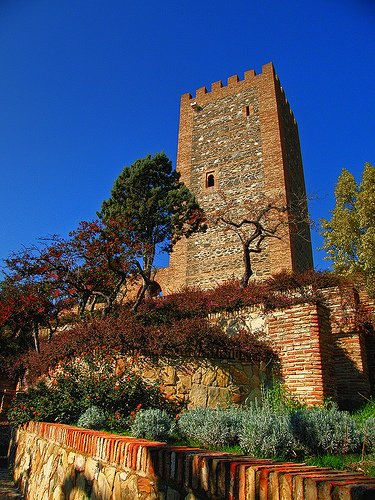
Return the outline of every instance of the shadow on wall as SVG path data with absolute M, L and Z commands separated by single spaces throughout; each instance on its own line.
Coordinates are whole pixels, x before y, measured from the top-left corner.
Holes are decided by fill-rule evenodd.
M 374 393 L 374 376 L 372 372 L 375 364 L 374 360 L 375 348 L 375 338 L 373 333 L 365 332 L 349 332 L 341 331 L 337 333 L 332 332 L 331 311 L 327 308 L 321 307 L 320 326 L 322 334 L 321 341 L 323 380 L 326 395 L 336 401 L 341 409 L 352 410 L 364 404 Z
M 85 499 L 100 500 L 132 500 L 136 498 L 143 500 L 158 499 L 183 500 L 205 498 L 231 498 L 231 492 L 239 488 L 229 481 L 229 474 L 234 457 L 226 453 L 212 452 L 201 449 L 186 449 L 186 453 L 182 451 L 183 447 L 170 447 L 160 443 L 151 443 L 135 441 L 133 445 L 142 444 L 142 459 L 147 461 L 147 471 L 154 471 L 153 476 L 131 469 L 121 469 L 117 466 L 67 450 L 55 454 L 52 461 L 49 453 L 54 452 L 52 443 L 46 445 L 39 458 L 45 456 L 46 460 L 38 466 L 38 452 L 34 455 L 21 475 L 17 483 L 28 499 L 41 498 L 65 500 Z M 216 473 L 209 486 L 208 470 L 206 480 L 202 476 L 202 459 L 206 459 L 212 469 L 214 460 Z M 136 469 L 140 459 L 139 453 L 133 454 L 132 467 Z M 18 455 L 15 470 L 19 467 L 24 458 Z M 238 457 L 235 462 L 237 465 L 247 460 L 243 457 Z M 14 460 L 15 450 L 14 448 L 9 459 Z M 217 492 L 212 495 L 207 492 L 212 489 Z M 172 450 L 179 451 L 179 458 Z M 238 498 L 238 490 L 233 498 Z M 183 462 L 179 460 L 183 456 Z M 143 454 L 147 453 L 147 458 Z

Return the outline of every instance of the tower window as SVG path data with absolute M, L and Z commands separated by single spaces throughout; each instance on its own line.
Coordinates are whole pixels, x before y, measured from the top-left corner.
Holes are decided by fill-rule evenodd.
M 243 115 L 246 117 L 252 116 L 254 114 L 254 110 L 253 106 L 250 106 L 248 105 L 243 107 Z
M 215 180 L 214 173 L 212 172 L 208 172 L 206 175 L 206 188 L 214 187 L 215 185 Z

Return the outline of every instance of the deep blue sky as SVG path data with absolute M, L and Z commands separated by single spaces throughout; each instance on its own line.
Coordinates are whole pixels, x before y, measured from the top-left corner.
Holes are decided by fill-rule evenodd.
M 103 199 L 108 197 L 111 185 L 123 166 L 146 154 L 164 150 L 175 164 L 180 93 L 195 91 L 199 87 L 248 69 L 260 72 L 262 64 L 273 61 L 299 125 L 307 188 L 309 193 L 320 198 L 310 206 L 314 217 L 328 217 L 333 204 L 333 189 L 341 168 L 346 167 L 359 178 L 365 160 L 375 163 L 375 2 L 371 0 L 251 0 L 243 1 L 151 0 L 140 2 L 121 0 L 0 0 L 0 197 L 2 220 L 0 226 L 0 259 L 41 236 L 53 233 L 65 234 L 81 220 L 93 218 Z M 319 253 L 315 251 L 316 268 L 327 266 Z M 319 236 L 314 234 L 314 250 L 320 245 Z

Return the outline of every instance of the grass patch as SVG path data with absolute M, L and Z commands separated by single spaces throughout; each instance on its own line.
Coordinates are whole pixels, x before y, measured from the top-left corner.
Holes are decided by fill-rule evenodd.
M 358 454 L 336 455 L 325 454 L 327 455 L 310 457 L 305 460 L 305 464 L 323 467 L 329 467 L 338 470 L 348 470 L 366 474 L 375 478 L 375 454 L 367 455 L 362 459 L 362 455 Z

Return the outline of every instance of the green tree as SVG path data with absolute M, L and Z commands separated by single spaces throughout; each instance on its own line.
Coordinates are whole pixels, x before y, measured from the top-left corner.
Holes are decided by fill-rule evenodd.
M 375 295 L 375 167 L 369 163 L 365 163 L 361 182 L 357 184 L 352 174 L 344 168 L 336 185 L 335 193 L 336 203 L 332 213 L 331 220 L 322 219 L 321 222 L 323 230 L 324 242 L 323 248 L 327 251 L 328 255 L 326 258 L 333 261 L 335 271 L 341 274 L 359 277 L 364 281 L 371 295 Z
M 152 282 L 151 275 L 157 246 L 160 245 L 162 251 L 171 252 L 174 245 L 182 236 L 188 237 L 193 233 L 200 230 L 204 230 L 204 215 L 194 197 L 187 187 L 179 181 L 179 173 L 173 170 L 171 162 L 164 153 L 158 153 L 153 156 L 149 155 L 134 162 L 130 167 L 126 166 L 115 181 L 109 199 L 104 201 L 99 215 L 104 222 L 120 218 L 124 225 L 123 228 L 129 243 L 133 249 L 137 267 L 143 281 L 142 288 L 133 307 L 135 311 Z

